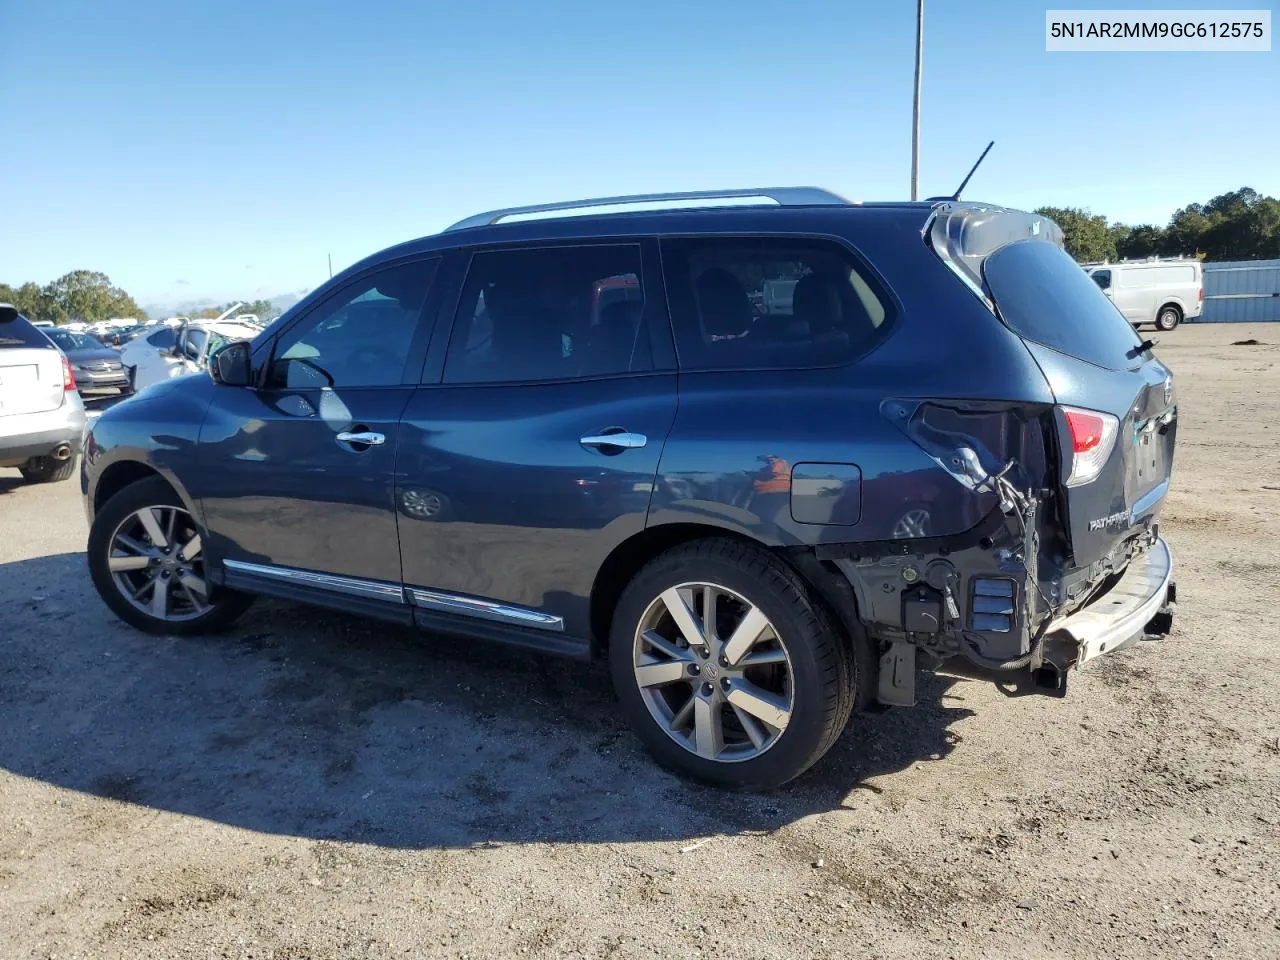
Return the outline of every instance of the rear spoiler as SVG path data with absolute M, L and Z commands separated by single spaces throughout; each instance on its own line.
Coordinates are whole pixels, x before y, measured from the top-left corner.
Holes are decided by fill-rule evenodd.
M 1009 243 L 1030 240 L 1052 243 L 1060 248 L 1064 246 L 1062 230 L 1054 221 L 1042 215 L 988 204 L 944 201 L 936 205 L 922 232 L 926 240 L 950 268 L 980 297 L 987 300 L 983 287 L 982 266 L 987 256 Z

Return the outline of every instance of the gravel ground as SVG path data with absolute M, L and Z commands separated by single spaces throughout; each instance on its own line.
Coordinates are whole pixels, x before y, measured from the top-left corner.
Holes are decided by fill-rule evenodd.
M 785 791 L 746 797 L 689 786 L 657 770 L 614 718 L 605 670 L 434 637 L 278 603 L 261 603 L 226 637 L 186 641 L 148 639 L 113 620 L 91 591 L 82 554 L 86 527 L 74 482 L 35 488 L 0 470 L 0 958 L 177 958 L 590 957 L 1280 957 L 1280 700 L 1275 693 L 1280 567 L 1280 324 L 1180 328 L 1159 349 L 1178 375 L 1183 404 L 1176 481 L 1164 516 L 1179 568 L 1181 608 L 1173 636 L 1101 659 L 1073 678 L 1068 699 L 1010 698 L 983 682 L 927 677 L 917 708 L 858 718 L 827 759 Z

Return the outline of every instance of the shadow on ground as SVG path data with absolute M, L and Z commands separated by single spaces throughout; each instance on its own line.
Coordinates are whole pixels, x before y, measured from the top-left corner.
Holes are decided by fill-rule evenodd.
M 561 661 L 281 603 L 259 602 L 228 635 L 184 640 L 146 637 L 109 616 L 89 586 L 82 553 L 0 564 L 0 769 L 94 795 L 270 833 L 402 847 L 466 847 L 494 842 L 670 840 L 708 834 L 766 830 L 840 806 L 869 779 L 948 754 L 955 742 L 948 726 L 971 712 L 948 704 L 951 679 L 923 677 L 918 708 L 860 717 L 823 762 L 795 783 L 770 795 L 742 796 L 690 785 L 659 770 L 615 717 L 606 671 L 600 666 Z

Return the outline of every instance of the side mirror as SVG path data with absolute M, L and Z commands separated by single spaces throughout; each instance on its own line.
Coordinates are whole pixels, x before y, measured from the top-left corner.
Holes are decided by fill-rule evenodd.
M 212 379 L 217 383 L 228 386 L 242 387 L 249 386 L 252 378 L 251 372 L 250 345 L 246 340 L 226 344 L 214 354 L 209 365 L 209 372 Z

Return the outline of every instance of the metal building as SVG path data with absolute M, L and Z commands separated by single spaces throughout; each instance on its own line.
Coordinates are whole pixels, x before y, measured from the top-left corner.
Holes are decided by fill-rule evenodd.
M 1194 322 L 1237 322 L 1280 321 L 1280 260 L 1208 262 L 1203 264 L 1204 302 L 1202 315 Z

